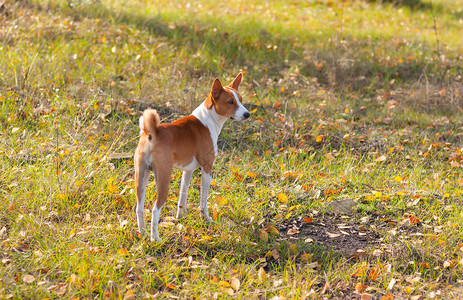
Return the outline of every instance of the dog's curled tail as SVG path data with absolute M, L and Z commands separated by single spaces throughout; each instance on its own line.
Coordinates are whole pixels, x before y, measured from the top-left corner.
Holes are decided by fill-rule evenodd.
M 139 120 L 140 134 L 144 132 L 149 133 L 150 137 L 154 137 L 156 135 L 158 128 L 159 123 L 160 125 L 160 119 L 158 114 L 156 110 L 152 109 L 148 109 L 144 110 L 143 114 L 140 118 Z

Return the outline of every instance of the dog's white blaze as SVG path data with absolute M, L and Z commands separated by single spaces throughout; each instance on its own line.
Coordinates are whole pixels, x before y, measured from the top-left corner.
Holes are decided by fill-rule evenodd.
M 214 153 L 217 157 L 217 143 L 218 137 L 225 122 L 228 118 L 221 115 L 217 113 L 214 106 L 210 109 L 207 109 L 205 105 L 205 101 L 193 111 L 192 114 L 194 116 L 205 126 L 209 129 L 214 148 Z
M 236 110 L 234 115 L 233 118 L 237 120 L 244 120 L 244 114 L 249 111 L 244 107 L 240 101 L 238 96 L 236 92 L 232 89 L 228 87 L 223 87 L 228 91 L 229 91 L 233 94 L 236 101 L 238 105 L 238 109 Z

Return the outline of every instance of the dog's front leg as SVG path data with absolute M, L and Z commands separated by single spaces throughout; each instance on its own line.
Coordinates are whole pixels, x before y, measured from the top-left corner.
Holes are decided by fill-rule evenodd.
M 191 179 L 193 171 L 184 171 L 182 176 L 178 204 L 178 208 L 176 217 L 179 219 L 185 217 L 186 215 L 186 208 L 188 189 Z
M 200 209 L 202 214 L 207 221 L 212 221 L 212 218 L 209 216 L 208 211 L 208 206 L 207 201 L 210 184 L 212 179 L 212 175 L 206 172 L 205 171 L 203 167 L 202 169 L 201 181 L 200 198 Z

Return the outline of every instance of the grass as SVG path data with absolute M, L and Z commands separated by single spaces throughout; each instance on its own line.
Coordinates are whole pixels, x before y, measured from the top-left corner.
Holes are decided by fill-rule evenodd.
M 0 150 L 0 297 L 5 298 L 208 298 L 369 298 L 447 298 L 461 294 L 463 260 L 461 150 L 463 93 L 461 24 L 463 18 L 461 0 L 417 1 L 241 1 L 232 5 L 208 0 L 184 2 L 160 1 L 6 1 L 0 13 L 0 130 L 2 146 Z M 221 135 L 209 202 L 210 212 L 219 222 L 207 225 L 198 216 L 199 174 L 194 175 L 189 194 L 189 215 L 181 221 L 174 219 L 181 172 L 174 171 L 169 198 L 163 213 L 160 234 L 166 243 L 158 244 L 140 239 L 136 227 L 132 155 L 138 140 L 138 112 L 149 106 L 157 108 L 165 122 L 187 115 L 204 99 L 215 76 L 230 82 L 239 71 L 246 73 L 241 92 L 246 106 L 253 112 L 251 120 L 241 123 L 227 123 Z M 309 216 L 314 224 L 360 226 L 377 237 L 366 242 L 361 253 L 346 246 L 346 251 L 332 251 L 330 243 L 308 242 L 303 230 L 293 236 L 287 229 Z M 329 211 L 329 203 L 353 199 L 355 211 L 339 215 Z M 147 199 L 155 198 L 155 184 L 151 179 Z M 146 211 L 150 217 L 151 200 Z

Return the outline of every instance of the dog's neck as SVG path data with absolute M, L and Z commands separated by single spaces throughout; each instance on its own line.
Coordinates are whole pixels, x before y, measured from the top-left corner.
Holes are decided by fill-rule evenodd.
M 192 114 L 194 116 L 205 126 L 209 129 L 213 141 L 215 156 L 217 155 L 217 143 L 218 137 L 225 122 L 228 118 L 217 113 L 213 105 L 211 109 L 207 109 L 205 101 L 193 111 Z

